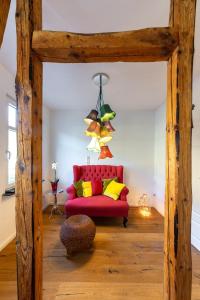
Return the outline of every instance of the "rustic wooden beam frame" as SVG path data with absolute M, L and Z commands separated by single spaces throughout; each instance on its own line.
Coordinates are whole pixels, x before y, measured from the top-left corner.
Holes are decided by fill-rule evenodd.
M 69 63 L 81 63 L 104 62 L 145 62 L 164 61 L 168 60 L 171 55 L 178 44 L 178 36 L 173 28 L 163 27 L 165 28 L 150 28 L 124 32 L 88 34 L 81 34 L 66 32 L 40 31 L 34 31 L 33 33 L 32 48 L 39 57 L 41 61 L 46 62 Z
M 164 273 L 165 277 L 164 284 L 165 288 L 164 297 L 165 300 L 191 300 L 192 280 L 191 243 L 191 221 L 192 199 L 191 160 L 192 155 L 191 150 L 192 145 L 191 141 L 192 135 L 192 79 L 194 43 L 196 0 L 171 0 L 170 25 L 179 33 L 179 44 L 168 63 L 167 116 L 166 137 L 167 135 L 166 180 L 165 223 L 165 254 Z
M 42 205 L 42 64 L 33 52 L 31 48 L 32 31 L 42 29 L 42 9 L 41 0 L 18 0 L 16 10 L 17 44 L 17 65 L 16 88 L 16 93 L 18 108 L 18 159 L 16 169 L 16 238 L 17 268 L 18 300 L 38 300 L 42 299 Z
M 192 284 L 191 275 L 192 270 L 191 261 L 191 211 L 192 203 L 191 180 L 191 140 L 192 118 L 192 72 L 194 45 L 194 36 L 196 0 L 171 0 L 170 28 L 152 29 L 147 29 L 126 33 L 113 33 L 93 35 L 84 35 L 68 33 L 42 31 L 41 10 L 41 0 L 17 0 L 16 20 L 17 26 L 17 64 L 16 91 L 18 103 L 18 138 L 17 189 L 16 219 L 17 223 L 17 256 L 18 300 L 42 300 L 42 189 L 41 185 L 42 179 L 42 76 L 42 61 L 63 62 L 73 63 L 78 62 L 151 61 L 168 60 L 167 126 L 166 189 L 165 231 L 164 288 L 164 300 L 191 300 L 191 288 Z M 113 47 L 109 46 L 110 38 L 112 42 Z
M 11 0 L 0 0 L 0 48 L 1 48 L 3 40 L 5 29 L 7 21 L 10 5 Z

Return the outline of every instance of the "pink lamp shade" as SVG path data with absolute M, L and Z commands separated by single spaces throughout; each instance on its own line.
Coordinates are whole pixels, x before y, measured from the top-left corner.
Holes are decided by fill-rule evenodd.
M 115 129 L 112 125 L 110 121 L 107 121 L 102 124 L 107 128 L 109 132 L 114 132 L 115 130 Z
M 101 151 L 99 156 L 99 160 L 100 159 L 112 158 L 113 156 L 108 146 L 106 144 L 105 146 L 101 146 Z

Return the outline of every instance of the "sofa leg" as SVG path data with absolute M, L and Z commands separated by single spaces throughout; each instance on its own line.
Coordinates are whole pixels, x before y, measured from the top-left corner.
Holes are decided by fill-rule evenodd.
M 127 227 L 128 219 L 129 218 L 125 217 L 123 219 L 123 226 L 126 228 Z

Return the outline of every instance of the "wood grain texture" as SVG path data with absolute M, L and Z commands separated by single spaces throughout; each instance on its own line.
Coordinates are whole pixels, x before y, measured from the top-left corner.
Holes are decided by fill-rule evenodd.
M 94 251 L 81 253 L 68 260 L 66 256 L 65 248 L 60 241 L 59 236 L 60 226 L 64 220 L 64 216 L 57 216 L 49 221 L 49 215 L 50 211 L 48 208 L 43 216 L 44 230 L 43 277 L 44 281 L 43 288 L 43 300 L 62 300 L 66 299 L 79 300 L 91 299 L 100 300 L 108 299 L 115 300 L 127 299 L 146 300 L 163 300 L 163 218 L 153 209 L 151 218 L 145 218 L 141 216 L 137 208 L 131 208 L 129 215 L 129 224 L 126 230 L 122 227 L 122 218 L 98 218 L 94 219 L 97 227 L 97 233 L 94 244 Z M 15 244 L 13 241 L 9 246 L 0 253 L 0 290 L 1 300 L 16 300 L 17 296 L 16 287 Z M 193 262 L 193 300 L 200 300 L 200 253 L 193 248 L 192 252 Z
M 33 29 L 41 29 L 41 1 L 37 0 L 33 1 L 17 0 L 16 13 L 17 39 L 17 64 L 16 87 L 16 92 L 18 107 L 18 158 L 16 170 L 16 219 L 17 235 L 16 239 L 18 286 L 18 299 L 23 300 L 42 299 L 42 209 L 41 205 L 42 197 L 42 105 L 42 64 L 31 51 L 31 41 Z
M 191 143 L 192 121 L 192 74 L 194 43 L 195 14 L 196 0 L 171 0 L 171 7 L 170 24 L 179 34 L 179 45 L 170 59 L 168 65 L 168 85 L 167 108 L 167 156 L 166 161 L 167 165 L 166 180 L 166 199 L 165 242 L 165 291 L 164 300 L 191 300 L 192 273 L 191 252 L 191 214 L 192 204 L 191 159 Z
M 8 16 L 10 5 L 11 0 L 0 0 L 0 49 L 3 41 L 3 39 L 5 30 Z
M 33 34 L 33 38 L 32 47 L 42 61 L 46 62 L 79 63 L 104 62 L 115 62 L 119 61 L 130 62 L 138 62 L 159 61 L 168 60 L 178 43 L 178 37 L 174 30 L 170 28 L 148 28 L 144 29 L 126 32 L 110 33 L 88 34 L 79 34 L 67 32 L 39 31 L 35 31 Z

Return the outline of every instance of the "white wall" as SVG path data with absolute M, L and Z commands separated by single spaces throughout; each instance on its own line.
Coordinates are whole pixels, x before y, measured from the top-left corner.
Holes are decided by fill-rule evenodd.
M 42 145 L 42 167 L 43 185 L 43 209 L 45 209 L 48 205 L 51 200 L 51 197 L 48 192 L 50 191 L 50 183 L 49 181 L 51 177 L 51 149 L 50 130 L 50 123 L 51 113 L 50 109 L 46 106 L 43 106 L 43 124 L 42 131 L 43 129 L 42 136 L 43 134 Z
M 14 98 L 15 96 L 14 81 L 15 83 L 14 77 L 0 64 L 0 105 L 1 109 L 0 122 L 0 250 L 6 246 L 15 236 L 15 197 L 2 198 L 2 195 L 7 187 L 7 162 L 6 153 L 8 142 L 8 120 L 7 95 L 8 94 Z
M 193 199 L 192 216 L 192 235 L 191 237 L 193 245 L 200 250 L 200 97 L 200 77 L 194 79 L 193 86 L 193 102 L 195 105 L 195 109 L 193 112 L 193 122 L 194 126 L 192 134 L 192 183 Z M 159 212 L 164 215 L 164 208 L 165 186 L 165 121 L 165 102 L 161 107 L 156 110 L 155 115 L 155 177 L 155 194 L 154 205 Z
M 141 194 L 145 192 L 152 196 L 154 185 L 153 175 L 154 176 L 154 111 L 136 111 L 134 112 L 118 112 L 116 118 L 113 122 L 116 131 L 113 135 L 113 139 L 109 144 L 111 150 L 115 158 L 98 161 L 98 154 L 91 155 L 90 164 L 112 164 L 117 165 L 122 164 L 125 168 L 125 182 L 130 189 L 129 202 L 132 205 L 137 205 L 138 199 Z M 85 126 L 83 119 L 89 112 L 75 111 L 58 111 L 52 111 L 51 118 L 51 140 L 52 160 L 58 161 L 58 175 L 60 179 L 61 186 L 65 187 L 70 185 L 73 182 L 72 169 L 73 164 L 86 164 L 88 153 L 86 147 L 91 140 L 84 135 Z M 65 200 L 65 195 L 63 195 L 61 200 Z
M 166 124 L 166 104 L 164 101 L 161 106 L 156 110 L 155 111 L 155 134 L 154 155 L 154 179 L 155 189 L 154 206 L 164 217 L 164 212 L 165 190 L 165 170 L 166 140 L 166 136 L 165 132 Z
M 15 196 L 9 197 L 1 197 L 7 187 L 7 162 L 6 153 L 8 141 L 8 111 L 7 107 L 8 103 L 8 99 L 7 94 L 15 99 L 15 79 L 13 75 L 9 72 L 0 64 L 0 105 L 1 109 L 0 120 L 0 252 L 15 236 L 16 231 L 15 226 Z M 50 111 L 47 107 L 43 107 L 43 179 L 45 179 L 43 186 L 43 207 L 47 206 L 51 199 L 47 192 L 50 190 L 49 180 L 50 176 L 50 168 L 51 164 L 50 153 Z
M 200 77 L 194 80 L 193 87 L 193 102 L 195 105 L 195 109 L 193 112 L 193 122 L 194 126 L 193 130 L 192 151 L 192 180 L 193 198 L 192 221 L 192 244 L 197 248 L 200 250 L 200 98 L 199 100 L 200 94 Z
M 192 243 L 196 248 L 200 250 L 200 70 L 199 66 L 200 58 L 200 45 L 199 41 L 200 31 L 200 1 L 197 1 L 197 13 L 196 17 L 195 40 L 194 66 L 193 74 L 195 78 L 193 80 L 193 102 L 195 105 L 195 109 L 193 112 L 193 122 L 194 128 L 193 128 L 192 151 L 192 184 L 193 198 L 192 221 L 192 233 L 191 240 L 192 238 Z

